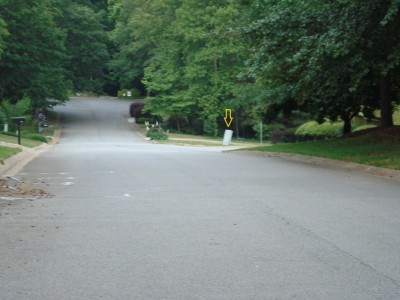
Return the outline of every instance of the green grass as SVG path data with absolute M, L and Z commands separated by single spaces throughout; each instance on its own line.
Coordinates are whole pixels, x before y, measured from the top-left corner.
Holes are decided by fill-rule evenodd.
M 0 146 L 0 162 L 1 162 L 5 159 L 20 152 L 22 150 L 19 148 L 15 148 Z
M 330 140 L 305 142 L 290 144 L 278 144 L 267 147 L 256 147 L 248 150 L 255 151 L 278 152 L 287 153 L 293 153 L 327 158 L 353 162 L 387 168 L 400 170 L 400 134 L 398 133 L 390 138 L 374 133 L 369 133 L 364 135 Z
M 30 148 L 38 146 L 42 144 L 43 142 L 36 140 L 29 139 L 25 138 L 21 138 L 21 145 L 26 147 L 30 147 Z M 18 144 L 18 141 L 17 137 L 1 134 L 0 135 L 0 141 L 3 142 L 14 144 Z

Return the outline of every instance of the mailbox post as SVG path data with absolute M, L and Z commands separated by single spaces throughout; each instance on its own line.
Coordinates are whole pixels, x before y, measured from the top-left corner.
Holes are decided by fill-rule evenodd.
M 12 122 L 18 125 L 17 133 L 18 137 L 18 143 L 20 146 L 21 142 L 21 124 L 25 121 L 25 117 L 13 117 L 12 120 Z

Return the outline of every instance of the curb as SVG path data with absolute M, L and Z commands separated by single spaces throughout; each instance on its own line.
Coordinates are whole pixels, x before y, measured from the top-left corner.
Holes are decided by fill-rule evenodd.
M 258 155 L 287 160 L 293 161 L 301 163 L 335 169 L 339 169 L 356 172 L 361 172 L 369 174 L 374 176 L 378 176 L 395 180 L 400 182 L 400 171 L 384 168 L 361 164 L 350 162 L 331 159 L 324 158 L 291 153 L 271 152 L 264 152 L 246 151 L 246 153 L 250 153 Z M 243 150 L 238 152 L 244 152 Z
M 57 129 L 54 134 L 52 141 L 47 144 L 43 143 L 43 144 L 33 148 L 29 148 L 23 147 L 22 151 L 4 160 L 4 164 L 0 169 L 0 177 L 10 177 L 14 176 L 19 172 L 31 161 L 37 156 L 42 153 L 46 151 L 59 142 L 61 131 L 60 129 Z

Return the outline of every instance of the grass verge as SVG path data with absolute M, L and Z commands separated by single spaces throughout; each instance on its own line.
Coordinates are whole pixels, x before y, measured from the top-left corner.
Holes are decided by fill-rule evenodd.
M 315 156 L 352 162 L 393 169 L 400 170 L 400 126 L 394 127 L 385 129 L 369 130 L 352 135 L 348 137 L 330 140 L 305 142 L 290 144 L 277 144 L 267 147 L 258 147 L 247 149 L 253 151 L 280 152 L 285 153 L 292 153 Z
M 0 161 L 1 163 L 7 158 L 20 152 L 22 150 L 19 148 L 15 148 L 0 146 Z
M 30 147 L 30 148 L 38 146 L 42 144 L 43 142 L 41 141 L 24 138 L 22 136 L 21 141 L 21 145 L 26 147 Z M 8 135 L 0 134 L 0 141 L 12 144 L 17 144 L 18 142 L 17 137 L 12 136 Z

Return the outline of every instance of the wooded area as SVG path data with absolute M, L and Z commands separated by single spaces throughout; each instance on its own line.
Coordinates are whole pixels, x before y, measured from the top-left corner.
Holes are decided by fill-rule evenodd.
M 234 110 L 234 129 L 239 135 L 254 134 L 254 126 L 261 120 L 269 123 L 278 117 L 288 123 L 292 112 L 320 121 L 341 119 L 344 123 L 344 133 L 351 132 L 351 120 L 360 114 L 367 119 L 373 117 L 373 111 L 380 110 L 379 126 L 393 126 L 393 109 L 399 101 L 400 31 L 400 0 L 342 0 L 338 1 L 294 0 L 206 0 L 202 1 L 182 0 L 104 0 L 100 1 L 78 0 L 0 0 L 0 98 L 3 103 L 16 103 L 25 97 L 31 100 L 31 111 L 51 105 L 54 99 L 65 101 L 73 93 L 80 92 L 116 95 L 118 90 L 132 90 L 146 98 L 146 106 L 152 113 L 169 117 L 170 126 L 190 132 L 216 136 L 224 125 L 224 108 Z M 7 111 L 3 109 L 3 118 L 7 117 Z

